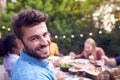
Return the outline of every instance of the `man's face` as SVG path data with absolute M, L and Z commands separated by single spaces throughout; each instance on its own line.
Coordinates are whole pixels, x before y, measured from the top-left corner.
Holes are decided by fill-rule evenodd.
M 43 22 L 39 24 L 29 28 L 30 27 L 22 27 L 23 35 L 24 33 L 22 41 L 24 46 L 23 50 L 28 54 L 32 56 L 40 59 L 44 59 L 48 57 L 49 57 L 49 48 L 50 38 L 50 34 L 47 29 L 46 24 Z

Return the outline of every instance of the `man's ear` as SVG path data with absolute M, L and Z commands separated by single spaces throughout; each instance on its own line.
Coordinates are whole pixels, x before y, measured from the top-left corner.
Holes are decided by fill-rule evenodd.
M 21 40 L 17 38 L 16 41 L 18 45 L 19 48 L 23 48 L 23 44 Z

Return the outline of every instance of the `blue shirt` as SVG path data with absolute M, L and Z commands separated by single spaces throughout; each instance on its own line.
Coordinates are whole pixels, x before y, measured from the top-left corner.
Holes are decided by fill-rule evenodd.
M 116 60 L 117 65 L 120 65 L 120 56 L 119 56 L 115 58 Z
M 55 80 L 55 77 L 52 70 L 48 65 L 49 63 L 45 61 L 41 60 L 38 59 L 28 55 L 27 54 L 22 51 L 24 50 L 21 50 L 20 53 L 20 58 L 19 59 L 14 66 L 13 70 L 12 71 L 11 80 Z

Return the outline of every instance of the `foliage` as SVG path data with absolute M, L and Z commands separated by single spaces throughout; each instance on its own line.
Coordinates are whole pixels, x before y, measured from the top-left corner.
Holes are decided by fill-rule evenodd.
M 9 28 L 11 28 L 11 26 L 10 22 L 12 17 L 14 13 L 12 12 L 8 13 L 10 14 L 6 13 L 6 12 L 5 10 L 0 18 L 0 30 L 2 34 L 2 36 L 4 36 L 10 33 L 11 31 L 6 30 Z M 2 25 L 3 26 L 7 27 L 4 29 L 2 29 Z
M 10 21 L 13 15 L 21 10 L 29 8 L 33 8 L 38 10 L 43 11 L 49 14 L 49 20 L 47 24 L 48 24 L 48 28 L 54 35 L 58 35 L 58 37 L 56 40 L 54 37 L 54 41 L 58 43 L 60 50 L 60 52 L 66 55 L 71 51 L 78 53 L 82 51 L 85 39 L 86 39 L 89 37 L 91 37 L 95 39 L 98 45 L 99 46 L 103 47 L 105 51 L 108 55 L 109 52 L 111 55 L 115 52 L 117 53 L 114 55 L 118 55 L 120 51 L 119 43 L 119 37 L 118 39 L 119 33 L 118 35 L 119 31 L 116 32 L 116 28 L 115 31 L 114 29 L 112 33 L 108 34 L 103 31 L 103 34 L 99 35 L 98 33 L 99 29 L 94 28 L 94 26 L 92 18 L 92 14 L 98 7 L 106 2 L 106 0 L 89 0 L 85 0 L 84 2 L 72 0 L 35 0 L 16 0 L 16 3 L 13 3 L 8 0 L 7 6 L 5 11 L 0 19 L 0 26 L 4 25 L 8 27 L 10 27 L 11 26 Z M 93 36 L 89 36 L 89 32 L 93 32 Z M 73 34 L 76 36 L 73 38 L 71 38 L 72 33 Z M 83 37 L 78 36 L 81 34 L 85 34 L 84 35 Z M 66 34 L 66 38 L 61 37 Z M 109 0 L 107 0 L 107 1 L 111 1 Z M 119 23 L 115 24 L 118 25 L 118 24 Z M 114 39 L 112 38 L 113 36 L 114 38 Z M 2 31 L 4 32 L 6 31 Z M 3 33 L 5 34 L 7 33 Z

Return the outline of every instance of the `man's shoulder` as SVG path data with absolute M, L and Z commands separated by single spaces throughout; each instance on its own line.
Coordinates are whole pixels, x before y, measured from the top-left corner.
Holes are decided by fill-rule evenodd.
M 20 72 L 27 72 L 31 70 L 29 69 L 32 69 L 30 64 L 27 62 L 20 59 L 15 63 L 15 64 L 12 71 L 16 73 L 20 73 L 18 72 L 22 73 Z
M 13 73 L 11 77 L 11 80 L 37 80 L 36 77 L 36 76 L 33 72 L 31 73 L 28 71 L 23 71 L 25 70 L 22 71 L 18 73 Z
M 26 79 L 32 77 L 30 76 L 34 76 L 34 73 L 30 64 L 27 63 L 29 62 L 25 62 L 19 59 L 14 66 L 12 72 L 12 76 L 10 77 L 14 79 L 11 80 L 21 80 Z M 21 78 L 22 76 L 22 79 Z

